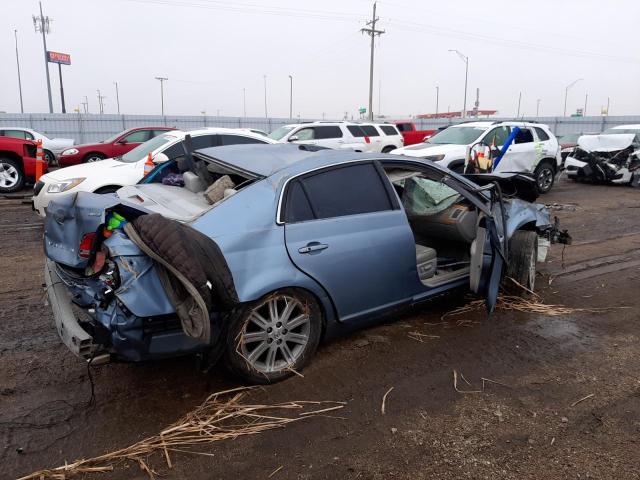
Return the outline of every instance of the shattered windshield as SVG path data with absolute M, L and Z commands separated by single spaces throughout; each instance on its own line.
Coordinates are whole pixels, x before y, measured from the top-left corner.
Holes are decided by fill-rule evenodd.
M 165 145 L 175 140 L 178 137 L 168 134 L 167 134 L 157 136 L 150 140 L 141 144 L 122 156 L 117 158 L 117 160 L 128 163 L 133 163 L 144 159 L 148 154 Z
M 290 126 L 283 126 L 270 133 L 268 136 L 270 138 L 277 141 L 281 140 L 285 135 L 295 128 L 296 127 Z
M 489 127 L 470 127 L 450 127 L 434 135 L 425 143 L 432 144 L 444 144 L 467 145 L 477 140 Z

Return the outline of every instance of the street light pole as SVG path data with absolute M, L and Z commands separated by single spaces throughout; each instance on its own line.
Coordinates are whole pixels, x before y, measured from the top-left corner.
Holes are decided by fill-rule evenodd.
M 17 29 L 14 29 L 15 43 L 16 55 L 17 69 L 19 89 L 19 93 L 21 113 L 24 113 L 23 101 L 21 81 L 20 66 L 19 59 L 18 44 L 17 33 Z
M 540 116 L 539 115 L 539 110 L 541 99 L 537 99 L 536 110 L 536 117 Z
M 267 101 L 267 87 L 266 80 L 267 76 L 265 75 L 263 75 L 264 87 L 264 102 L 265 118 L 268 118 Z
M 116 93 L 117 111 L 118 114 L 120 114 L 120 110 L 119 95 L 118 86 L 118 82 L 114 82 L 115 86 Z
M 246 88 L 243 88 L 243 109 L 244 117 L 245 119 L 247 115 L 246 110 Z
M 578 82 L 584 79 L 580 78 L 573 81 L 573 82 L 566 86 L 565 91 L 564 110 L 563 116 L 566 117 L 567 115 L 567 102 L 568 92 L 570 88 Z
M 435 114 L 436 118 L 438 116 L 439 100 L 439 86 L 436 86 L 436 103 Z
M 293 83 L 293 79 L 292 75 L 289 75 L 290 83 L 290 102 L 289 117 L 291 120 L 292 116 L 292 97 Z
M 46 34 L 48 34 L 50 29 L 49 25 L 51 18 L 43 16 L 42 5 L 40 1 L 39 4 L 40 16 L 32 16 L 35 30 L 42 33 L 44 55 L 48 97 L 49 109 L 49 113 L 53 113 L 53 108 L 51 88 L 50 78 L 48 64 L 48 58 L 46 40 Z
M 168 81 L 168 78 L 164 77 L 155 77 L 155 79 L 160 81 L 161 91 L 161 115 L 164 116 L 164 92 L 163 87 L 164 81 Z
M 464 102 L 462 114 L 462 118 L 466 118 L 467 90 L 468 78 L 468 74 L 469 58 L 465 55 L 459 51 L 455 49 L 449 49 L 450 52 L 455 52 L 465 63 L 465 75 L 464 98 Z
M 517 110 L 517 114 L 516 118 L 518 118 L 520 117 L 520 113 L 521 101 L 522 94 L 523 93 L 519 92 L 518 105 Z

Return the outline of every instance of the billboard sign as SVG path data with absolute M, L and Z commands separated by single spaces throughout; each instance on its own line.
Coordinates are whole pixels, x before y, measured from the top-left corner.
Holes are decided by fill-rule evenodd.
M 55 63 L 67 65 L 71 65 L 71 59 L 69 54 L 51 51 L 47 51 L 47 58 L 50 63 Z

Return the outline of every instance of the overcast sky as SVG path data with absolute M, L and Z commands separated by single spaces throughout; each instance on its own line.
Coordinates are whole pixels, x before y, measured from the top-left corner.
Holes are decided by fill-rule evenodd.
M 105 113 L 116 113 L 114 80 L 119 83 L 121 112 L 131 114 L 160 114 L 160 87 L 156 75 L 170 78 L 165 86 L 165 113 L 174 114 L 243 115 L 242 89 L 246 88 L 247 116 L 264 116 L 263 75 L 266 75 L 268 116 L 288 117 L 289 106 L 289 75 L 293 76 L 293 116 L 337 118 L 368 104 L 369 38 L 358 31 L 371 15 L 371 0 L 290 1 L 286 0 L 43 0 L 44 13 L 54 19 L 47 41 L 49 50 L 71 53 L 72 66 L 62 66 L 68 112 L 74 110 L 88 96 L 89 112 L 97 112 L 97 88 L 105 95 Z M 502 116 L 516 115 L 519 92 L 523 92 L 521 114 L 535 115 L 536 99 L 540 99 L 540 115 L 562 115 L 565 87 L 578 78 L 584 79 L 569 90 L 568 111 L 582 107 L 588 92 L 587 114 L 597 114 L 611 97 L 610 115 L 640 114 L 640 51 L 638 45 L 640 0 L 544 0 L 515 2 L 504 0 L 458 0 L 452 1 L 382 0 L 378 2 L 379 27 L 386 31 L 377 44 L 374 88 L 374 112 L 397 117 L 436 111 L 436 85 L 440 88 L 439 111 L 462 109 L 464 87 L 464 61 L 447 49 L 458 49 L 469 57 L 468 109 L 474 104 L 476 88 L 480 89 L 480 109 L 497 109 Z M 0 65 L 0 111 L 18 112 L 19 106 L 13 29 L 18 29 L 25 112 L 48 112 L 41 36 L 34 32 L 31 15 L 37 13 L 39 3 L 29 0 L 0 0 Z M 57 65 L 50 65 L 55 112 L 61 111 Z

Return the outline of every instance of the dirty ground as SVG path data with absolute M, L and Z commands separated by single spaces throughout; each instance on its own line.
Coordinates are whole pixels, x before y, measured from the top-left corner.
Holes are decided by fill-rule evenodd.
M 394 318 L 390 322 L 323 345 L 305 374 L 255 392 L 255 400 L 266 403 L 300 400 L 333 400 L 349 402 L 339 415 L 346 418 L 311 418 L 282 429 L 221 442 L 199 449 L 211 455 L 173 454 L 173 467 L 170 471 L 159 455 L 150 462 L 164 478 L 216 479 L 247 478 L 299 479 L 478 478 L 497 479 L 640 478 L 640 357 L 638 317 L 640 310 L 640 197 L 638 189 L 580 184 L 562 180 L 541 201 L 549 202 L 575 240 L 571 247 L 554 246 L 550 263 L 542 265 L 537 287 L 546 302 L 582 308 L 627 306 L 600 313 L 547 317 L 500 310 L 488 320 L 482 310 L 441 321 L 441 314 L 465 303 L 461 297 L 450 295 Z M 154 434 L 202 402 L 210 393 L 237 386 L 233 379 L 215 370 L 201 374 L 193 357 L 138 365 L 115 364 L 92 368 L 90 377 L 86 365 L 71 355 L 58 339 L 49 308 L 43 305 L 41 223 L 20 200 L 0 200 L 0 273 L 0 478 L 13 478 L 79 458 L 98 455 L 127 445 Z M 136 464 L 87 478 L 148 478 Z M 453 370 L 457 370 L 459 390 L 482 390 L 482 378 L 490 379 L 481 393 L 457 393 L 453 385 Z M 382 398 L 392 388 L 385 398 L 385 415 L 381 414 Z

